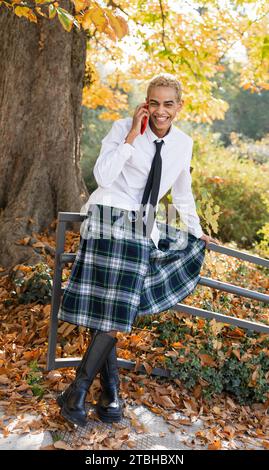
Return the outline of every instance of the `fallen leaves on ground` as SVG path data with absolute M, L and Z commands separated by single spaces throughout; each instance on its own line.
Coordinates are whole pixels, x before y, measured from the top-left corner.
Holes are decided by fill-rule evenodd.
M 162 346 L 152 347 L 157 335 L 155 329 L 134 327 L 131 334 L 118 333 L 118 357 L 135 362 L 135 371 L 121 370 L 121 395 L 127 404 L 144 405 L 155 414 L 164 418 L 174 432 L 180 429 L 187 433 L 184 443 L 191 449 L 198 445 L 214 451 L 224 448 L 248 448 L 252 444 L 265 449 L 269 449 L 269 418 L 268 413 L 269 401 L 248 406 L 239 404 L 225 394 L 213 397 L 209 404 L 202 396 L 203 381 L 195 387 L 192 392 L 183 387 L 179 380 L 170 381 L 149 375 L 155 367 L 164 367 L 165 357 L 177 357 L 180 351 L 185 351 L 185 355 L 179 356 L 179 361 L 184 361 L 188 354 L 188 344 L 183 341 L 174 341 L 167 351 L 168 342 L 164 341 Z M 10 295 L 13 287 L 8 276 L 1 276 L 0 281 L 0 303 L 1 321 L 0 344 L 0 404 L 5 413 L 0 422 L 1 433 L 5 436 L 14 431 L 24 433 L 44 430 L 59 431 L 72 431 L 73 427 L 61 418 L 55 399 L 56 395 L 67 387 L 74 377 L 74 369 L 70 367 L 45 373 L 50 311 L 50 305 L 43 305 L 37 302 L 29 304 L 16 304 Z M 235 259 L 228 259 L 223 256 L 209 252 L 202 275 L 239 285 L 244 284 L 247 275 L 247 288 L 264 292 L 269 288 L 269 282 L 264 273 L 248 263 L 243 263 Z M 242 318 L 269 323 L 268 310 L 257 305 L 255 301 L 248 301 L 248 309 L 244 299 L 217 291 L 199 287 L 184 303 L 191 305 L 202 306 L 203 302 L 214 300 L 215 310 Z M 120 449 L 124 443 L 132 449 L 135 445 L 130 437 L 130 430 L 118 424 L 110 430 L 98 431 L 93 430 L 80 439 L 72 442 L 72 447 L 66 442 L 59 440 L 45 449 Z M 66 323 L 60 322 L 58 332 L 57 357 L 82 356 L 90 337 L 84 328 Z M 231 343 L 230 353 L 240 361 L 247 360 L 247 355 L 241 356 L 238 345 L 245 332 L 239 328 L 229 329 L 226 324 L 212 322 L 212 330 L 215 328 L 216 340 L 214 344 L 216 351 L 221 350 L 223 340 Z M 203 331 L 205 320 L 200 318 L 193 318 L 175 311 L 174 316 L 179 319 L 184 318 L 187 326 L 194 332 L 186 338 L 189 342 L 199 342 L 199 332 Z M 139 435 L 148 431 L 126 407 L 125 414 L 130 420 L 130 425 Z M 100 389 L 99 379 L 96 377 L 89 391 L 88 400 L 96 403 Z M 76 251 L 78 244 L 78 235 L 68 232 L 66 251 Z M 199 420 L 203 425 L 203 429 L 198 430 L 195 436 L 188 439 L 188 427 Z M 215 366 L 214 360 L 207 354 L 200 353 L 200 359 L 204 365 Z M 35 234 L 40 243 L 45 243 L 55 248 L 54 241 Z M 23 418 L 24 413 L 36 414 L 40 419 L 26 422 Z M 12 416 L 19 417 L 16 424 L 12 429 L 8 426 Z M 252 377 L 253 387 L 258 379 L 258 370 L 253 369 Z M 54 259 L 48 252 L 47 257 L 47 264 L 53 269 Z M 163 321 L 170 321 L 171 312 L 164 312 L 161 317 Z M 63 271 L 64 278 L 68 277 L 71 267 L 70 263 Z M 144 366 L 145 374 L 138 373 L 139 367 Z M 222 341 L 218 336 L 219 332 L 224 335 Z M 259 338 L 255 347 L 260 348 Z

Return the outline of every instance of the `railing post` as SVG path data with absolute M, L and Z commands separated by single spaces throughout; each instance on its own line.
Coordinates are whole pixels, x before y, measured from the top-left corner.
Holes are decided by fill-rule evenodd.
M 59 213 L 57 229 L 56 234 L 56 248 L 54 270 L 53 285 L 51 305 L 51 310 L 49 332 L 49 336 L 47 358 L 47 370 L 53 370 L 55 367 L 56 350 L 57 342 L 58 316 L 58 311 L 60 306 L 61 298 L 62 269 L 61 256 L 64 251 L 65 239 L 66 221 L 61 220 L 61 213 Z

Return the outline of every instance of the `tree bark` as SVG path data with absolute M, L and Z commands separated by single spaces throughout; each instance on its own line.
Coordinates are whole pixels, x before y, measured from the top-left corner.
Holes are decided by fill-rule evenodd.
M 37 24 L 31 23 L 26 19 L 17 17 L 5 8 L 0 6 L 0 240 L 0 264 L 6 268 L 10 268 L 19 263 L 32 264 L 41 261 L 40 255 L 30 247 L 17 244 L 17 241 L 35 232 L 44 231 L 57 217 L 58 211 L 79 211 L 88 198 L 88 192 L 82 177 L 80 166 L 80 149 L 81 103 L 86 54 L 86 38 L 85 33 L 74 28 L 69 33 L 63 29 L 57 18 L 50 20 L 45 18 L 39 19 Z M 63 7 L 70 7 L 71 3 L 67 0 Z

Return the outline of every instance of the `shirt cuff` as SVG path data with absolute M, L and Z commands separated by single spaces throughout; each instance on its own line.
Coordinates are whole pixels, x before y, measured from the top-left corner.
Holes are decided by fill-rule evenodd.
M 132 155 L 132 151 L 134 148 L 131 144 L 127 143 L 122 143 L 118 146 L 118 150 L 119 154 L 123 157 L 123 160 L 128 160 Z
M 199 226 L 200 227 L 190 229 L 189 232 L 197 238 L 199 238 L 203 235 L 203 231 L 201 227 Z

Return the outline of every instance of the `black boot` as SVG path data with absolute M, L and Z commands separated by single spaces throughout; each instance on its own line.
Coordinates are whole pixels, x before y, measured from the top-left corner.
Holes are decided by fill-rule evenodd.
M 62 407 L 71 389 L 72 389 L 73 383 L 69 385 L 68 388 L 59 395 L 56 400 L 58 405 L 61 407 Z M 76 370 L 76 374 L 75 381 L 84 365 L 87 358 L 87 356 L 86 351 L 82 358 L 81 363 L 80 361 L 79 365 Z M 97 333 L 98 335 L 98 330 L 92 330 L 91 342 L 93 340 Z
M 119 390 L 120 383 L 117 362 L 116 346 L 114 345 L 109 354 L 103 366 L 100 371 L 100 380 L 102 391 L 99 400 L 97 404 L 96 411 L 99 418 L 104 422 L 111 423 L 120 421 L 122 418 L 122 408 L 118 394 Z
M 58 397 L 57 401 L 60 406 L 62 406 L 61 413 L 64 418 L 73 423 L 81 426 L 85 426 L 87 422 L 87 415 L 85 407 L 85 401 L 88 390 L 96 375 L 100 370 L 104 364 L 108 355 L 118 340 L 104 332 L 98 332 L 93 338 L 87 350 L 77 371 L 75 380 L 68 388 L 65 392 Z

